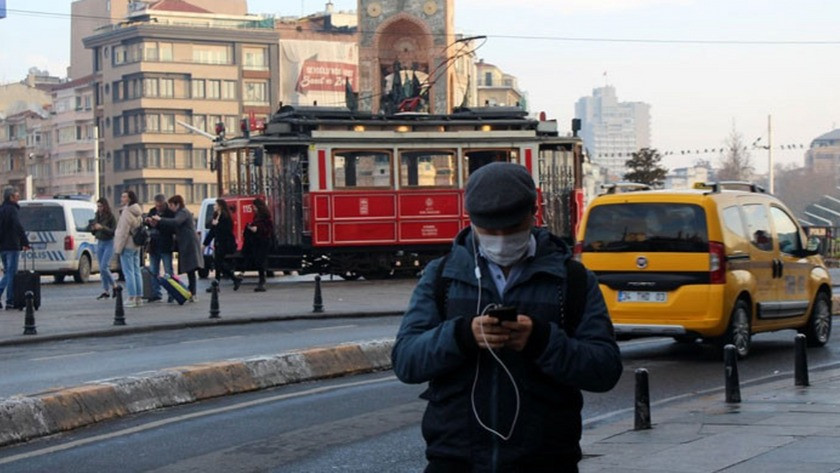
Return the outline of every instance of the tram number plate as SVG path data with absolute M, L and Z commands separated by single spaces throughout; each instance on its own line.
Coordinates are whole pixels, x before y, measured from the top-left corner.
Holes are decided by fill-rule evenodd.
M 667 292 L 639 291 L 618 291 L 618 302 L 643 302 L 662 303 L 667 302 Z

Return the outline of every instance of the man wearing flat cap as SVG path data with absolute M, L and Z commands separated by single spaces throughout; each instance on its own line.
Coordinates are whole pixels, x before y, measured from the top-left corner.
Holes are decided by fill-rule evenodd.
M 429 473 L 448 472 L 577 472 L 580 458 L 582 390 L 604 392 L 615 386 L 623 369 L 607 309 L 594 275 L 572 258 L 567 245 L 543 228 L 534 228 L 537 194 L 533 178 L 525 167 L 512 163 L 490 163 L 472 173 L 465 188 L 465 204 L 472 224 L 456 236 L 449 254 L 428 264 L 412 296 L 398 333 L 391 360 L 397 377 L 405 383 L 430 383 L 421 397 L 429 402 L 422 423 Z

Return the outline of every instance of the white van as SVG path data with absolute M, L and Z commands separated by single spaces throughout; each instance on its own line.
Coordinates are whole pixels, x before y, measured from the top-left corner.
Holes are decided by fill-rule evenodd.
M 22 253 L 20 267 L 25 263 L 31 268 L 33 256 L 35 270 L 44 275 L 52 275 L 56 282 L 63 282 L 66 275 L 72 275 L 76 282 L 87 282 L 90 274 L 99 272 L 98 263 L 95 256 L 95 238 L 88 230 L 89 222 L 95 218 L 96 205 L 91 201 L 72 199 L 39 199 L 20 201 L 20 219 L 31 245 L 33 251 Z

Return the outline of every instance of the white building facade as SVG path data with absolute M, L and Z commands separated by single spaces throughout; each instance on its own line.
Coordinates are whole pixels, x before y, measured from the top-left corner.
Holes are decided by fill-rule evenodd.
M 592 96 L 583 97 L 578 100 L 575 107 L 575 117 L 581 119 L 581 136 L 593 163 L 606 167 L 608 171 L 608 182 L 620 182 L 627 171 L 625 164 L 632 154 L 642 148 L 650 147 L 650 105 L 642 102 L 619 102 L 613 85 L 593 89 Z

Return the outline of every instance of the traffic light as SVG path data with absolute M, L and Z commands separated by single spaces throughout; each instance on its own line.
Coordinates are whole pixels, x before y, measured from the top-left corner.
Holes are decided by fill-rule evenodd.
M 248 118 L 244 118 L 240 120 L 240 129 L 244 138 L 249 139 L 250 135 L 250 126 Z
M 263 162 L 264 153 L 263 148 L 259 147 L 254 149 L 254 160 L 253 162 L 254 166 L 262 166 Z

